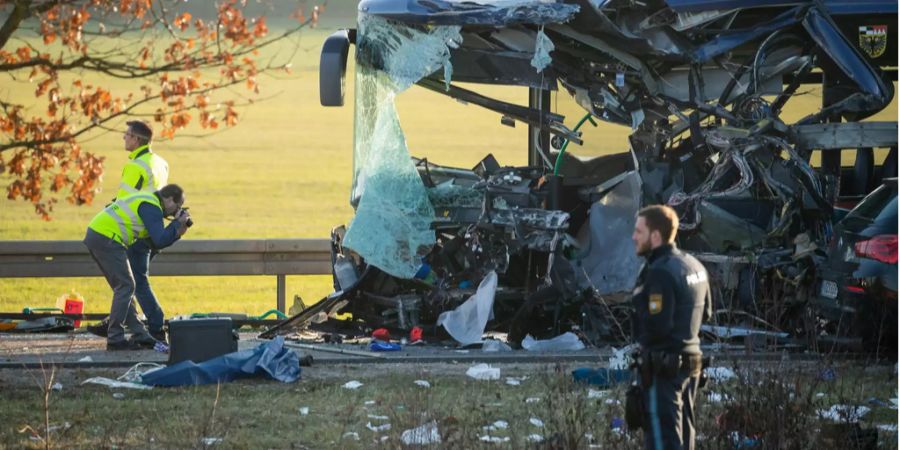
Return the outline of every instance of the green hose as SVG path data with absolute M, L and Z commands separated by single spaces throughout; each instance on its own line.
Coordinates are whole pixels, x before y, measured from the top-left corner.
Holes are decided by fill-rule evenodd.
M 566 139 L 561 148 L 556 160 L 554 167 L 553 175 L 555 176 L 559 175 L 559 171 L 562 164 L 563 156 L 570 141 Z M 591 113 L 587 113 L 576 125 L 572 132 L 577 132 L 584 123 L 586 121 L 590 121 L 592 125 L 596 127 L 597 123 L 593 120 Z

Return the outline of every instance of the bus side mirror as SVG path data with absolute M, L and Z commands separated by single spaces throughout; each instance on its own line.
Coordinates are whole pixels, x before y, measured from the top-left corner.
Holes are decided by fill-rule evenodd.
M 320 87 L 320 102 L 322 106 L 343 106 L 344 102 L 345 80 L 346 67 L 349 48 L 351 41 L 351 30 L 337 30 L 325 40 L 320 57 L 319 83 Z

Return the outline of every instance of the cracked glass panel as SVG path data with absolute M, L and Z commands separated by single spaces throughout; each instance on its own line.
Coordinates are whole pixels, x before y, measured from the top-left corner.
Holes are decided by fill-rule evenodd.
M 359 254 L 369 263 L 391 275 L 401 278 L 412 278 L 420 267 L 422 258 L 429 252 L 435 241 L 435 235 L 430 226 L 435 214 L 426 189 L 409 155 L 394 101 L 396 94 L 408 88 L 418 80 L 444 67 L 444 74 L 449 72 L 449 49 L 461 41 L 458 26 L 434 26 L 419 28 L 409 27 L 363 14 L 359 18 L 356 83 L 354 146 L 354 172 L 351 202 L 357 210 L 345 236 L 344 245 Z

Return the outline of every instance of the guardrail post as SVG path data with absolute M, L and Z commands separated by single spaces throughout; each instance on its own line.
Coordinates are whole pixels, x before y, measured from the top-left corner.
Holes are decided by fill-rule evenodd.
M 283 274 L 277 274 L 277 308 L 281 313 L 286 313 L 286 276 Z

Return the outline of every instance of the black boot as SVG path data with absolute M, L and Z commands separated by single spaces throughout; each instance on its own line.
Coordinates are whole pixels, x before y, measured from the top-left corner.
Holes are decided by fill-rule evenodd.
M 88 332 L 97 336 L 102 337 L 108 337 L 109 318 L 107 317 L 97 324 L 93 325 L 89 325 L 85 327 Z

